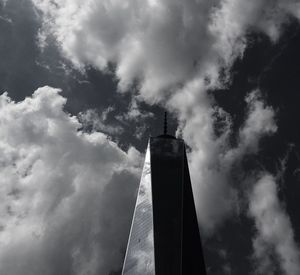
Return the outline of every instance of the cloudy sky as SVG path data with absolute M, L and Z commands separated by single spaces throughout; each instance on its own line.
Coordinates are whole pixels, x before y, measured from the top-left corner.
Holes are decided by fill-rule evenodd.
M 231 274 L 300 275 L 300 107 L 300 0 L 87 0 L 0 0 L 0 275 L 113 275 L 120 274 L 148 138 L 161 133 L 163 112 L 166 108 L 170 115 L 170 131 L 185 140 L 188 147 L 188 158 L 208 274 L 213 275 Z

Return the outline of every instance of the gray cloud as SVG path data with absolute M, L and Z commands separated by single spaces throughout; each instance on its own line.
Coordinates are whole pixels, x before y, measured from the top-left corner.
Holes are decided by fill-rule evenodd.
M 1 195 L 0 222 L 1 226 L 0 237 L 0 274 L 88 274 L 108 274 L 112 267 L 120 266 L 124 253 L 120 244 L 124 244 L 129 229 L 130 218 L 135 196 L 138 176 L 140 172 L 140 155 L 133 147 L 126 152 L 121 150 L 103 134 L 99 132 L 88 134 L 78 130 L 81 126 L 76 117 L 71 116 L 63 111 L 63 107 L 66 102 L 57 89 L 43 87 L 34 92 L 33 96 L 18 103 L 13 102 L 5 93 L 0 98 L 0 122 L 1 126 L 0 141 L 0 176 Z
M 290 219 L 279 199 L 277 193 L 276 179 L 269 174 L 265 174 L 257 181 L 249 197 L 250 202 L 249 207 L 249 214 L 254 218 L 257 231 L 253 243 L 254 252 L 253 254 L 254 258 L 257 262 L 257 270 L 258 274 L 275 274 L 275 263 L 273 255 L 275 254 L 276 259 L 279 263 L 282 274 L 291 275 L 296 275 L 300 273 L 300 250 L 294 239 L 294 234 Z
M 184 126 L 183 136 L 187 143 L 192 145 L 193 150 L 189 154 L 190 167 L 192 180 L 194 184 L 195 199 L 198 211 L 199 220 L 204 229 L 211 231 L 218 225 L 234 212 L 239 202 L 237 195 L 237 191 L 232 182 L 231 173 L 237 164 L 247 155 L 256 153 L 258 148 L 258 144 L 262 136 L 273 134 L 276 130 L 276 125 L 274 119 L 275 112 L 268 106 L 264 102 L 259 96 L 258 90 L 247 95 L 248 110 L 244 123 L 239 130 L 237 146 L 233 147 L 229 144 L 228 139 L 233 133 L 232 132 L 229 115 L 223 112 L 218 115 L 225 116 L 224 121 L 227 121 L 223 130 L 223 134 L 219 137 L 214 136 L 214 117 L 212 114 L 212 110 L 207 103 L 198 104 L 197 112 Z M 197 131 L 194 129 L 202 129 Z
M 95 109 L 89 109 L 85 111 L 80 113 L 79 113 L 78 117 L 83 126 L 86 130 L 97 131 L 103 132 L 112 135 L 116 136 L 121 134 L 124 130 L 121 126 L 117 126 L 107 125 L 105 124 L 105 120 L 106 112 L 105 112 L 100 116 Z

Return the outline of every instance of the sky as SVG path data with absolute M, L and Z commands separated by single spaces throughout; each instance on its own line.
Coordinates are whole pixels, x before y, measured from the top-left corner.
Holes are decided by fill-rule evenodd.
M 0 267 L 0 275 L 95 275 L 119 275 L 123 261 L 144 158 L 149 136 L 161 135 L 164 110 L 169 112 L 169 132 L 185 140 L 200 231 L 208 275 L 233 274 L 300 275 L 300 215 L 299 211 L 300 189 L 300 77 L 300 2 L 296 0 L 100 0 L 0 0 Z

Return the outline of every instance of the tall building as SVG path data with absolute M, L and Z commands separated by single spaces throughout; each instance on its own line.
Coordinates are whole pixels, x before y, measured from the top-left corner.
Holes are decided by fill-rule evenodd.
M 122 275 L 206 275 L 205 267 L 192 190 L 187 161 L 184 141 L 166 134 L 166 126 L 165 128 L 165 134 L 157 137 L 151 137 L 149 141 L 135 208 L 125 259 L 122 272 Z

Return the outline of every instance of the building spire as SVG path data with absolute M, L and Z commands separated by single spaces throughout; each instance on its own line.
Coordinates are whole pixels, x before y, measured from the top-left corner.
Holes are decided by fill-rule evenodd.
M 168 115 L 166 111 L 164 113 L 164 117 L 163 132 L 162 134 L 157 137 L 166 138 L 176 139 L 176 138 L 168 133 L 168 118 L 167 114 Z
M 167 113 L 165 110 L 164 115 L 164 135 L 167 135 L 167 126 L 168 128 L 167 121 Z

